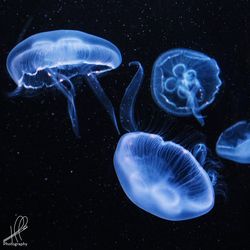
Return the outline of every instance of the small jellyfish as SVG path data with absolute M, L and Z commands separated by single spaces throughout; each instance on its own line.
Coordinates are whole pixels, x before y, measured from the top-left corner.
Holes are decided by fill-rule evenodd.
M 162 54 L 155 62 L 153 68 L 151 82 L 151 89 L 152 95 L 156 103 L 165 111 L 177 116 L 189 116 L 193 114 L 200 124 L 204 126 L 204 118 L 200 113 L 203 109 L 214 101 L 216 93 L 218 92 L 222 83 L 219 77 L 220 70 L 215 60 L 202 53 L 196 51 L 185 49 L 173 49 Z
M 143 69 L 139 62 L 133 62 L 132 65 L 138 65 L 138 71 L 128 87 L 122 100 L 120 110 L 121 123 L 124 129 L 130 132 L 122 136 L 119 141 L 114 156 L 114 164 L 116 173 L 119 181 L 125 193 L 131 201 L 139 207 L 148 212 L 163 219 L 175 221 L 191 219 L 207 213 L 214 207 L 214 188 L 209 176 L 203 167 L 205 163 L 207 155 L 207 147 L 203 144 L 198 144 L 194 146 L 192 153 L 180 145 L 171 141 L 166 141 L 159 135 L 140 131 L 136 123 L 133 110 L 137 93 L 142 83 L 143 75 Z
M 236 162 L 244 164 L 250 164 L 250 123 L 247 121 L 240 121 L 223 131 L 219 137 L 216 144 L 216 151 L 219 156 L 226 159 Z
M 16 96 L 23 91 L 33 92 L 45 88 L 56 88 L 66 97 L 68 104 L 68 109 L 74 132 L 78 136 L 79 132 L 75 102 L 75 87 L 71 80 L 73 77 L 80 76 L 84 78 L 99 100 L 103 104 L 111 118 L 119 133 L 113 106 L 110 100 L 105 93 L 98 80 L 98 77 L 105 73 L 118 67 L 122 60 L 120 52 L 117 47 L 107 40 L 76 30 L 53 30 L 55 31 L 44 32 L 33 35 L 29 37 L 14 47 L 9 54 L 7 60 L 7 68 L 10 75 L 18 87 L 9 96 Z

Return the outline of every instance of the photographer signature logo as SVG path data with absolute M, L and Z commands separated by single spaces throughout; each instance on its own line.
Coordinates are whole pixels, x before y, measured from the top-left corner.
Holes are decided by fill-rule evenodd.
M 28 228 L 28 217 L 26 216 L 18 216 L 16 219 L 16 220 L 13 227 L 11 225 L 10 228 L 10 236 L 6 237 L 3 241 L 3 245 L 6 246 L 27 246 L 28 244 L 24 242 L 21 236 L 21 233 Z

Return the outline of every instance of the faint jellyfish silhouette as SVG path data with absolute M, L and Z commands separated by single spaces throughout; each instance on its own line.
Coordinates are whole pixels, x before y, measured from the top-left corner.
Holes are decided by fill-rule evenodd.
M 119 133 L 113 106 L 100 84 L 97 78 L 103 74 L 118 67 L 122 60 L 121 54 L 117 47 L 107 40 L 76 30 L 53 30 L 55 31 L 44 32 L 33 35 L 24 40 L 12 49 L 7 58 L 7 68 L 10 75 L 17 85 L 17 88 L 9 95 L 12 96 L 18 95 L 20 92 L 30 90 L 31 92 L 45 88 L 57 88 L 67 99 L 69 113 L 74 132 L 78 136 L 79 132 L 77 116 L 74 99 L 75 99 L 75 87 L 71 81 L 72 77 L 80 76 L 84 77 L 86 81 L 97 97 L 106 109 Z
M 193 114 L 200 124 L 204 126 L 204 118 L 200 113 L 203 109 L 214 101 L 216 93 L 218 92 L 222 83 L 219 77 L 220 70 L 215 60 L 202 53 L 196 51 L 185 49 L 173 49 L 162 54 L 156 61 L 153 67 L 151 82 L 151 87 L 152 95 L 156 103 L 164 110 L 176 116 L 188 116 Z
M 203 168 L 207 155 L 207 150 L 205 144 L 198 144 L 193 147 L 192 153 L 180 145 L 171 141 L 166 141 L 159 135 L 138 131 L 133 111 L 137 93 L 142 82 L 143 72 L 141 65 L 137 62 L 132 62 L 138 65 L 138 71 L 128 87 L 122 100 L 120 113 L 121 123 L 124 129 L 133 131 L 122 136 L 119 141 L 114 156 L 114 162 L 115 170 L 121 185 L 125 193 L 131 201 L 139 207 L 148 212 L 163 219 L 176 221 L 189 219 L 197 217 L 207 213 L 214 207 L 214 188 L 209 176 Z
M 240 121 L 223 131 L 219 137 L 216 144 L 216 151 L 219 156 L 226 159 L 236 162 L 244 164 L 250 164 L 250 123 L 247 121 Z

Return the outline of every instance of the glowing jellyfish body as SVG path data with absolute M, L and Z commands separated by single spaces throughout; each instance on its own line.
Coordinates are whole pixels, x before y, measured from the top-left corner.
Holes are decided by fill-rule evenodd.
M 250 123 L 246 121 L 240 121 L 235 124 L 227 129 L 223 132 L 220 135 L 216 145 L 216 151 L 219 156 L 226 159 L 245 164 L 250 164 Z
M 29 37 L 12 49 L 7 58 L 7 68 L 10 75 L 17 85 L 16 89 L 11 95 L 16 95 L 25 90 L 29 90 L 33 91 L 44 88 L 57 88 L 67 98 L 68 104 L 68 109 L 74 131 L 77 135 L 79 134 L 77 117 L 74 100 L 75 96 L 75 88 L 70 79 L 77 76 L 83 76 L 100 101 L 104 106 L 111 117 L 118 131 L 113 105 L 98 82 L 97 77 L 106 72 L 118 67 L 122 60 L 121 55 L 117 47 L 107 40 L 82 32 L 74 30 L 55 30 L 36 34 Z
M 179 145 L 169 141 L 164 141 L 160 136 L 141 132 L 134 132 L 123 135 L 120 140 L 117 147 L 114 158 L 114 164 L 117 175 L 121 185 L 124 191 L 131 201 L 144 210 L 161 218 L 174 221 L 190 219 L 200 216 L 211 210 L 214 205 L 214 192 L 213 187 L 208 175 L 191 153 Z
M 220 70 L 215 60 L 202 53 L 186 49 L 173 49 L 162 54 L 155 62 L 152 73 L 151 86 L 152 95 L 156 103 L 164 110 L 176 116 L 188 116 L 193 114 L 200 123 L 202 125 L 204 125 L 204 119 L 200 113 L 205 107 L 212 103 L 221 85 L 221 81 L 219 77 Z

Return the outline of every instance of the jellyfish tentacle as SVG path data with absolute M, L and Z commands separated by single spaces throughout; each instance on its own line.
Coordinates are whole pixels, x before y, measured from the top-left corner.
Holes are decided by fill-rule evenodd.
M 122 126 L 124 129 L 130 132 L 139 130 L 137 124 L 135 120 L 134 109 L 136 97 L 140 88 L 142 84 L 144 75 L 144 71 L 142 66 L 140 62 L 136 61 L 129 62 L 129 66 L 137 65 L 138 69 L 136 73 L 128 86 L 125 91 L 125 93 L 122 99 L 120 107 L 120 118 Z
M 17 86 L 19 87 L 16 87 L 13 91 L 9 92 L 6 93 L 7 97 L 14 97 L 18 95 L 23 91 L 23 87 L 21 86 Z
M 68 87 L 63 84 L 65 81 L 68 85 L 69 83 L 71 93 L 74 97 L 76 94 L 75 89 L 70 79 L 64 75 L 60 74 L 57 74 L 57 76 L 61 79 L 59 80 L 66 89 Z
M 199 107 L 196 99 L 194 95 L 192 94 L 194 93 L 188 93 L 187 98 L 187 106 L 191 109 L 194 116 L 198 121 L 201 125 L 202 126 L 204 126 L 205 122 L 204 121 L 204 116 L 201 115 L 198 108 Z
M 86 80 L 90 88 L 91 88 L 98 99 L 105 108 L 110 117 L 113 122 L 118 133 L 119 135 L 120 133 L 118 126 L 114 109 L 113 105 L 108 97 L 101 86 L 98 80 L 95 76 L 94 74 L 88 74 L 86 78 Z
M 77 112 L 76 111 L 74 97 L 74 91 L 71 91 L 67 89 L 64 85 L 57 81 L 56 86 L 64 95 L 67 99 L 68 106 L 68 110 L 70 117 L 73 129 L 74 132 L 77 137 L 80 137 L 78 122 Z
M 56 75 L 60 77 L 59 81 L 55 76 L 55 74 L 51 69 L 47 69 L 48 73 L 50 74 L 54 81 L 55 85 L 56 88 L 66 97 L 68 105 L 68 110 L 73 129 L 74 132 L 77 137 L 80 137 L 78 122 L 77 112 L 76 111 L 74 98 L 75 96 L 75 90 L 73 85 L 71 81 L 67 77 L 62 75 L 63 74 L 58 74 Z M 67 88 L 63 83 L 63 81 L 65 81 L 69 84 L 70 88 Z
M 187 82 L 187 86 L 185 85 L 179 88 L 180 91 L 187 100 L 186 106 L 190 108 L 194 116 L 203 127 L 204 123 L 204 117 L 200 114 L 199 110 L 199 106 L 197 98 L 197 94 L 200 89 L 200 84 L 198 80 L 193 80 L 193 81 L 187 77 L 192 77 L 190 76 L 186 76 L 187 79 L 185 81 Z
M 202 166 L 204 166 L 206 160 L 207 154 L 207 149 L 205 145 L 206 144 L 200 143 L 199 143 L 195 145 L 192 151 L 192 153 L 193 155 L 200 164 Z
M 202 127 L 203 125 L 204 127 L 205 122 L 204 121 L 204 116 L 200 114 L 198 110 L 194 107 L 191 108 L 191 109 L 194 116 L 198 121 Z

